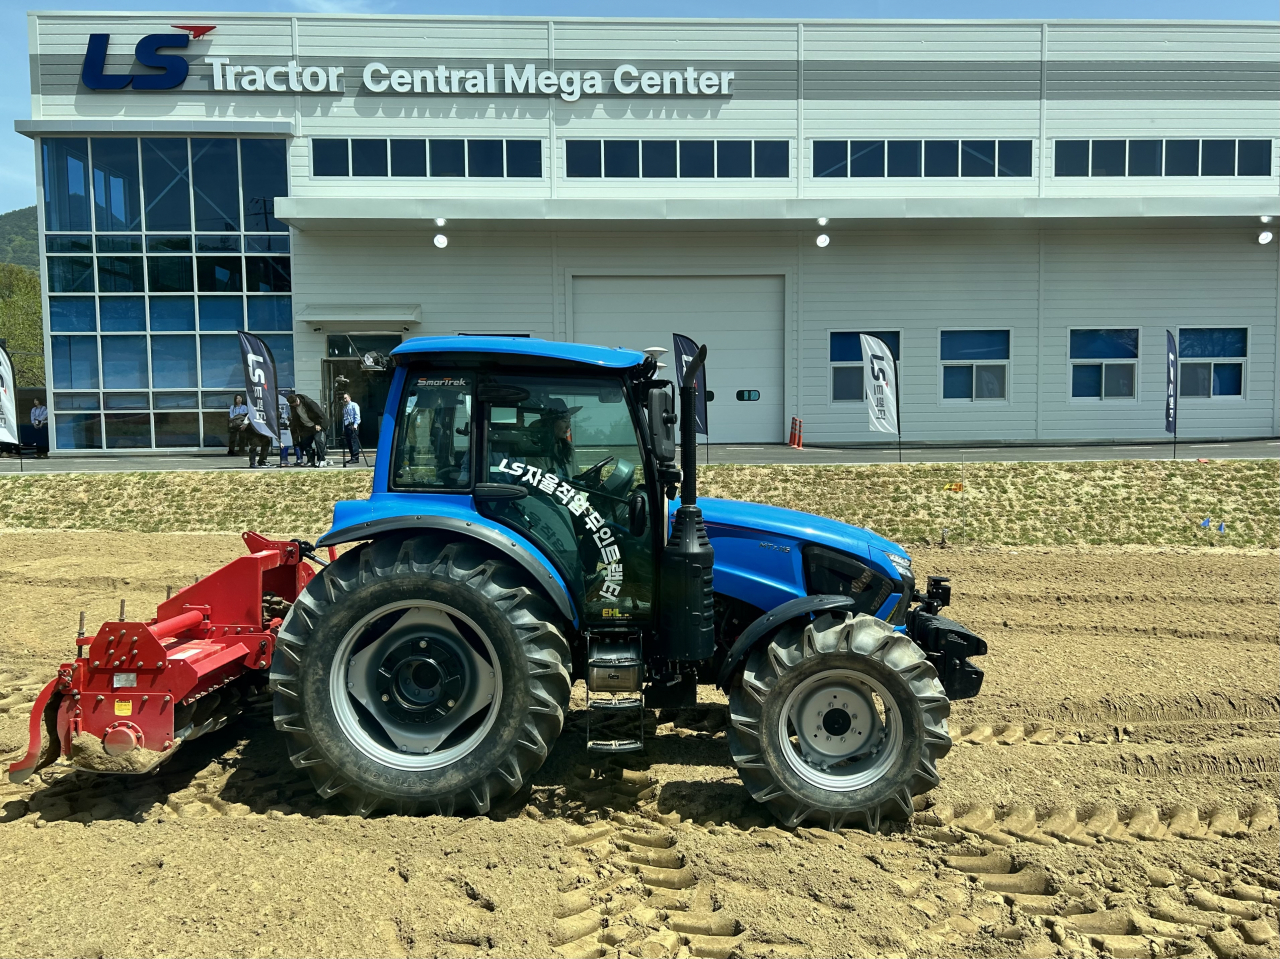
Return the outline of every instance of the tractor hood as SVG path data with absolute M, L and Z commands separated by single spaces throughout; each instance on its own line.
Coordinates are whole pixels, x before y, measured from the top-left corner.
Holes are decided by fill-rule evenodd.
M 901 578 L 889 556 L 910 560 L 902 547 L 869 530 L 805 512 L 749 502 L 699 497 L 697 502 L 702 511 L 709 536 L 716 551 L 715 566 L 716 591 L 728 594 L 765 610 L 807 594 L 801 552 L 802 547 L 813 543 L 854 556 L 896 582 Z M 672 514 L 678 506 L 678 501 L 669 504 Z
M 877 560 L 870 552 L 871 548 L 908 559 L 908 555 L 901 546 L 872 531 L 806 512 L 761 504 L 716 498 L 699 497 L 697 501 L 703 512 L 705 522 L 709 525 L 732 527 L 778 535 L 824 546 L 856 555 L 864 559 Z M 670 510 L 673 514 L 679 503 L 671 502 Z

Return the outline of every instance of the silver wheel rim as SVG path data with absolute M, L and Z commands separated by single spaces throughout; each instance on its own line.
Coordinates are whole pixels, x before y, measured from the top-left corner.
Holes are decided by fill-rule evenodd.
M 779 740 L 787 763 L 802 779 L 820 788 L 837 792 L 850 792 L 866 788 L 884 777 L 899 752 L 904 737 L 900 708 L 881 683 L 867 674 L 855 669 L 841 668 L 822 671 L 801 681 L 784 702 L 778 721 Z
M 502 693 L 502 672 L 491 640 L 475 622 L 450 606 L 419 600 L 411 600 L 385 605 L 362 617 L 344 636 L 336 652 L 330 672 L 330 697 L 340 729 L 359 751 L 383 765 L 406 771 L 428 771 L 448 766 L 471 753 L 487 735 L 496 720 Z

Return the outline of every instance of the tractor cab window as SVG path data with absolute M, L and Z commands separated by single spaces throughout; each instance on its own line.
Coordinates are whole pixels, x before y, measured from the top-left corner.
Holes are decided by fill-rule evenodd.
M 483 388 L 487 452 L 486 475 L 480 481 L 526 486 L 529 495 L 521 499 L 484 503 L 483 511 L 522 530 L 556 558 L 579 597 L 589 622 L 616 624 L 649 616 L 653 577 L 652 543 L 648 525 L 636 518 L 649 516 L 642 456 L 632 415 L 620 380 L 550 376 L 500 376 L 487 380 Z
M 453 490 L 470 488 L 471 417 L 473 378 L 470 374 L 451 374 L 429 371 L 410 371 L 398 420 L 397 438 L 393 461 L 393 488 L 407 490 Z

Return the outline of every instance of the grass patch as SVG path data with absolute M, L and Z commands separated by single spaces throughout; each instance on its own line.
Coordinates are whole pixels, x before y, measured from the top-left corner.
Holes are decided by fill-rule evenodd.
M 943 464 L 844 466 L 710 466 L 699 471 L 704 495 L 750 500 L 808 511 L 869 528 L 905 545 L 939 541 L 945 528 L 947 541 L 959 545 L 1027 545 L 1056 544 L 1280 547 L 1280 465 L 1275 461 L 1223 461 L 1209 463 L 1145 461 L 1089 463 Z M 236 472 L 47 474 L 0 477 L 0 528 L 151 532 L 238 532 L 248 528 L 311 539 L 328 527 L 336 500 L 365 498 L 370 492 L 371 473 L 363 471 Z M 945 485 L 963 481 L 964 492 L 944 492 Z M 1212 529 L 1199 527 L 1206 516 L 1212 519 Z M 1217 533 L 1218 522 L 1226 522 L 1226 533 Z
M 1207 463 L 1155 461 L 951 464 L 844 466 L 707 466 L 701 491 L 708 495 L 755 501 L 813 512 L 870 529 L 906 545 L 939 541 L 945 528 L 948 543 L 974 545 L 1225 545 L 1251 548 L 1280 546 L 1280 464 L 1275 460 L 1244 461 L 1220 460 Z M 945 492 L 944 486 L 962 481 L 963 492 Z M 1199 527 L 1205 517 L 1212 520 L 1211 530 Z M 1217 533 L 1218 522 L 1225 522 L 1226 532 Z

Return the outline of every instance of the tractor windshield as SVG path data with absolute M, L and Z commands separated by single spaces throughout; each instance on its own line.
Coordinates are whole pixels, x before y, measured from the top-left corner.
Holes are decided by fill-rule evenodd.
M 470 442 L 473 376 L 461 373 L 447 374 L 431 371 L 411 372 L 405 390 L 393 460 L 393 488 L 409 490 L 431 489 L 444 490 L 470 487 L 470 478 L 467 464 Z
M 649 504 L 635 424 L 620 381 L 614 379 L 558 376 L 494 376 L 484 388 L 490 400 L 482 408 L 486 431 L 487 471 L 483 481 L 527 486 L 530 495 L 520 500 L 485 503 L 483 510 L 496 518 L 524 530 L 558 560 L 571 579 L 589 622 L 617 623 L 649 616 L 653 575 L 652 544 L 648 524 L 637 522 L 637 534 L 631 533 L 631 517 L 648 515 Z

